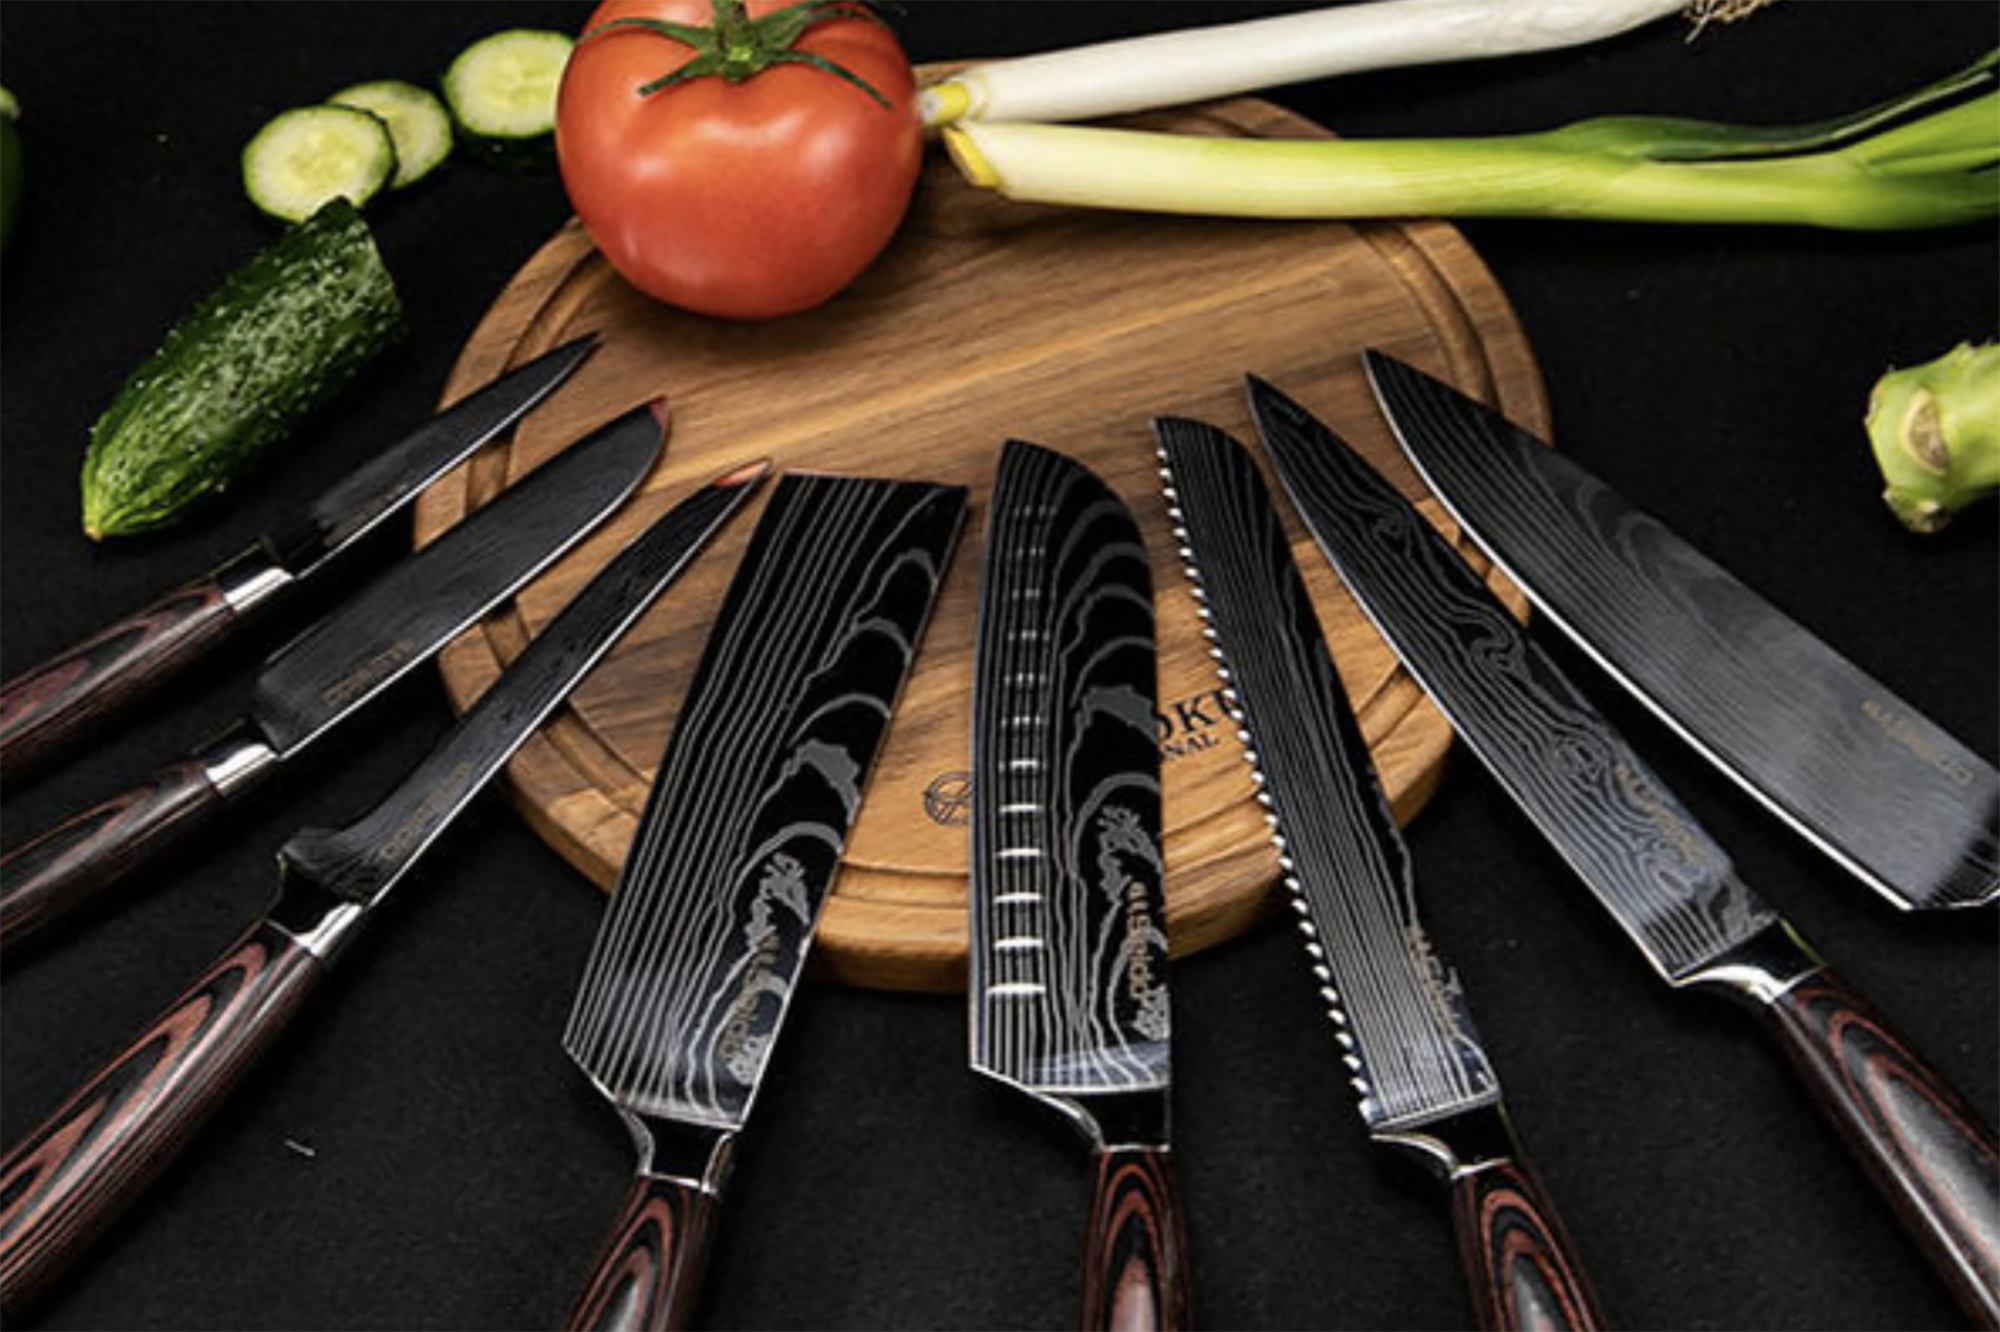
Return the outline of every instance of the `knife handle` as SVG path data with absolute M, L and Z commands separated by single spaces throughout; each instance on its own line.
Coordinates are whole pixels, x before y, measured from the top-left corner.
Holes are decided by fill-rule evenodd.
M 14 1319 L 184 1147 L 230 1090 L 285 1027 L 325 971 L 319 951 L 359 919 L 359 907 L 337 906 L 320 937 L 307 939 L 263 918 L 158 1018 L 0 1162 L 0 1312 Z
M 131 872 L 181 842 L 210 821 L 226 800 L 275 765 L 277 754 L 242 725 L 197 755 L 162 769 L 147 783 L 114 797 L 46 831 L 0 858 L 0 950 L 11 950 L 127 878 Z
M 688 1327 L 700 1291 L 718 1198 L 709 1188 L 688 1180 L 641 1173 L 636 1179 L 609 1239 L 599 1256 L 591 1278 L 566 1325 L 570 1332 L 657 1332 Z
M 1184 1223 L 1172 1174 L 1170 1149 L 1150 1146 L 1115 1146 L 1097 1153 L 1085 1259 L 1082 1326 L 1086 1331 L 1158 1329 L 1167 1332 L 1190 1326 Z
M 224 638 L 251 608 L 292 578 L 258 546 L 236 558 L 218 572 L 176 589 L 139 611 L 103 629 L 0 687 L 0 777 L 15 778 L 80 741 L 88 732 L 167 681 Z
M 1863 997 L 1823 965 L 1760 1005 L 1767 1024 L 1812 1093 L 1937 1270 L 1981 1327 L 2000 1328 L 2000 1154 L 1992 1131 L 1960 1095 L 1920 1059 Z
M 1606 1326 L 1567 1232 L 1539 1180 L 1523 1157 L 1514 1156 L 1485 1161 L 1459 1172 L 1451 1183 L 1451 1213 L 1461 1261 L 1478 1326 L 1487 1330 L 1596 1329 Z

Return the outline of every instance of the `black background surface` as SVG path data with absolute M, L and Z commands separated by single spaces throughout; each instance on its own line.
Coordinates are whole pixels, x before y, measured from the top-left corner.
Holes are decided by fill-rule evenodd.
M 623 1131 L 557 1046 L 602 900 L 492 793 L 465 817 L 232 1105 L 31 1320 L 48 1328 L 537 1328 L 560 1324 L 624 1192 L 632 1158 Z M 0 410 L 6 675 L 240 549 L 267 523 L 424 417 L 485 306 L 569 211 L 554 177 L 504 177 L 464 164 L 371 214 L 410 311 L 413 338 L 224 504 L 174 534 L 95 547 L 78 535 L 75 476 L 90 422 L 172 321 L 272 235 L 238 189 L 237 150 L 270 115 L 367 77 L 426 78 L 468 41 L 504 25 L 582 26 L 584 4 L 54 4 L 11 2 L 0 13 L 0 76 L 24 103 L 29 211 L 4 267 Z M 1547 381 L 1559 444 L 1991 758 L 1996 734 L 1996 521 L 1992 505 L 1933 539 L 1905 534 L 1884 511 L 1858 420 L 1874 377 L 2000 326 L 1994 228 L 1884 235 L 1504 221 L 1464 227 L 1517 306 Z M 1648 1328 L 1927 1328 L 1964 1322 L 1761 1036 L 1733 1009 L 1662 987 L 1480 772 L 1461 760 L 1410 832 L 1437 946 L 1459 970 L 1521 1126 L 1615 1323 Z M 714 1327 L 1064 1327 L 1075 1319 L 1086 1167 L 1061 1126 L 967 1072 L 962 1001 L 811 985 L 803 991 L 741 1153 L 699 1319 Z M 1192 1240 L 1196 1318 L 1214 1328 L 1425 1328 L 1463 1325 L 1467 1314 L 1440 1197 L 1416 1171 L 1369 1149 L 1290 930 L 1274 924 L 1176 967 L 1176 1141 Z M 1957 67 L 1996 40 L 1993 4 L 1792 3 L 1689 44 L 1672 24 L 1572 53 L 1344 79 L 1270 94 L 1348 136 L 1524 131 L 1612 110 L 1790 122 L 1845 112 Z M 267 903 L 275 848 L 299 825 L 351 819 L 426 751 L 451 721 L 433 675 L 399 691 L 158 874 L 128 907 L 11 965 L 4 979 L 4 1136 L 14 1142 L 213 959 Z M 1993 915 L 1899 916 L 1782 829 L 1542 633 L 1768 896 L 1993 1120 L 2000 1093 Z M 86 755 L 5 795 L 9 844 L 200 743 L 243 710 L 258 654 L 303 620 L 297 611 Z M 1007 53 L 1271 11 L 1256 4 L 918 3 L 898 19 L 915 60 Z

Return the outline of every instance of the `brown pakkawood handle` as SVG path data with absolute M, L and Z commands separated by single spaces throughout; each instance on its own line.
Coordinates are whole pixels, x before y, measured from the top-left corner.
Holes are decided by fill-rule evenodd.
M 1184 1329 L 1190 1325 L 1184 1225 L 1167 1148 L 1116 1147 L 1099 1153 L 1091 1205 L 1085 1263 L 1082 1326 L 1088 1332 L 1097 1330 Z
M 1499 1158 L 1458 1174 L 1451 1184 L 1451 1213 L 1461 1261 L 1478 1326 L 1484 1329 L 1596 1329 L 1605 1326 L 1602 1313 L 1559 1216 L 1531 1168 L 1519 1158 Z
M 598 1260 L 591 1279 L 566 1325 L 570 1332 L 651 1332 L 689 1327 L 705 1266 L 717 1196 L 698 1185 L 684 1180 L 641 1174 L 636 1180 L 611 1235 Z
M 1930 1069 L 1863 998 L 1834 973 L 1822 967 L 1763 1007 L 1767 1023 L 1815 1097 L 1968 1312 L 1984 1327 L 2000 1327 L 2000 1157 L 1992 1130 L 1954 1089 Z
M 199 654 L 223 637 L 238 618 L 220 583 L 209 577 L 173 591 L 140 611 L 108 627 L 0 687 L 0 776 L 16 777 L 79 740 L 88 731 L 191 663 Z
M 0 1312 L 16 1317 L 182 1149 L 230 1089 L 283 1029 L 325 970 L 318 958 L 278 927 L 261 920 L 127 1048 L 0 1161 Z
M 133 868 L 181 841 L 207 821 L 224 803 L 202 763 L 190 759 L 159 771 L 150 783 L 121 794 L 47 831 L 0 859 L 0 948 L 11 949 L 124 879 Z

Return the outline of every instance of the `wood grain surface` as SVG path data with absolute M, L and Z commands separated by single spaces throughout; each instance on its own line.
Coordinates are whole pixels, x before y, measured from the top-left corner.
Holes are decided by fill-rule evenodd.
M 446 650 L 439 665 L 454 707 L 462 711 L 621 542 L 709 476 L 758 456 L 789 468 L 957 483 L 972 487 L 975 508 L 821 920 L 813 968 L 819 976 L 865 987 L 948 990 L 964 986 L 969 698 L 982 507 L 1002 442 L 1012 436 L 1068 452 L 1098 472 L 1135 510 L 1152 554 L 1158 611 L 1169 913 L 1177 953 L 1221 942 L 1265 916 L 1277 863 L 1180 568 L 1157 479 L 1151 416 L 1194 415 L 1254 442 L 1241 377 L 1253 371 L 1292 395 L 1362 449 L 1414 497 L 1423 493 L 1374 407 L 1357 355 L 1374 345 L 1441 375 L 1546 436 L 1547 405 L 1531 352 L 1503 292 L 1455 228 L 1429 221 L 1400 224 L 1265 223 L 1054 210 L 1009 203 L 964 185 L 936 149 L 895 243 L 851 289 L 822 309 L 763 324 L 689 315 L 647 300 L 615 275 L 573 219 L 523 266 L 467 342 L 442 395 L 446 403 L 562 340 L 597 329 L 606 345 L 508 440 L 485 450 L 423 495 L 413 522 L 420 546 L 585 431 L 658 393 L 670 400 L 674 433 L 642 495 L 523 593 Z M 513 799 L 539 835 L 600 888 L 612 886 L 708 626 L 756 514 L 745 513 L 662 599 L 507 771 Z M 1434 788 L 1450 732 L 1353 605 L 1289 513 L 1289 532 L 1398 818 L 1408 822 Z M 1259 99 L 1232 99 L 1133 122 L 1212 136 L 1325 137 L 1325 129 Z M 1488 574 L 1520 614 L 1519 594 Z

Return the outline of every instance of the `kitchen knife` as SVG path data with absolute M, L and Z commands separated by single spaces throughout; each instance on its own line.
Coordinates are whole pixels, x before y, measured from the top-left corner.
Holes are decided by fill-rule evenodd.
M 325 974 L 412 866 L 749 494 L 769 468 L 759 463 L 739 469 L 662 517 L 618 554 L 548 623 L 423 761 L 368 813 L 341 830 L 305 829 L 279 851 L 279 885 L 274 905 L 155 1022 L 0 1161 L 0 1311 L 14 1317 L 173 1159 L 252 1064 L 271 1046 Z
M 175 675 L 412 501 L 424 487 L 518 420 L 564 381 L 595 350 L 596 335 L 586 335 L 529 361 L 470 394 L 321 494 L 303 510 L 215 571 L 183 586 L 0 686 L 0 776 L 15 778 L 73 746 L 93 729 Z
M 1096 1165 L 1086 1244 L 1082 1325 L 1087 1328 L 1180 1328 L 1188 1326 L 1188 1264 L 1169 1151 L 1170 1032 L 1153 609 L 1148 557 L 1128 508 L 1093 473 L 1060 453 L 1012 440 L 1002 450 L 989 507 L 978 609 L 973 694 L 969 985 L 972 1067 L 1054 1108 L 1085 1136 Z
M 1320 546 L 1388 642 L 1472 750 L 1669 984 L 1737 999 L 1759 1018 L 1927 1255 L 1975 1317 L 2000 1327 L 2000 1158 L 1991 1129 L 1787 923 L 1740 880 L 1727 856 L 1417 511 L 1318 421 L 1266 383 L 1251 380 L 1252 414 L 1279 473 Z
M 2000 893 L 2000 774 L 1986 761 L 1588 472 L 1495 412 L 1400 360 L 1372 351 L 1365 359 L 1374 389 L 1405 451 L 1446 508 L 1548 618 L 1696 749 L 1814 843 L 1901 909 L 1951 908 L 1992 903 Z
M 611 421 L 506 489 L 428 546 L 407 558 L 269 659 L 257 680 L 249 715 L 195 754 L 160 770 L 150 780 L 48 830 L 0 860 L 0 945 L 12 949 L 211 821 L 216 813 L 435 653 L 487 610 L 537 574 L 614 511 L 642 480 L 659 456 L 666 420 L 664 401 L 656 401 Z
M 1513 1130 L 1493 1067 L 1468 1015 L 1459 981 L 1439 958 L 1419 919 L 1411 862 L 1263 480 L 1247 450 L 1223 432 L 1198 421 L 1164 417 L 1155 421 L 1171 515 L 1222 678 L 1231 717 L 1242 725 L 1280 855 L 1281 871 L 1360 1101 L 1361 1116 L 1373 1141 L 1413 1155 L 1449 1189 L 1458 1247 L 1479 1327 L 1512 1329 L 1603 1327 L 1604 1320 L 1562 1224 Z
M 963 488 L 847 477 L 793 475 L 779 483 L 735 574 L 686 697 L 587 963 L 563 1038 L 564 1049 L 619 1112 L 639 1149 L 637 1177 L 569 1324 L 578 1329 L 685 1327 L 697 1297 L 710 1235 L 732 1157 L 807 957 L 815 923 L 964 516 Z

